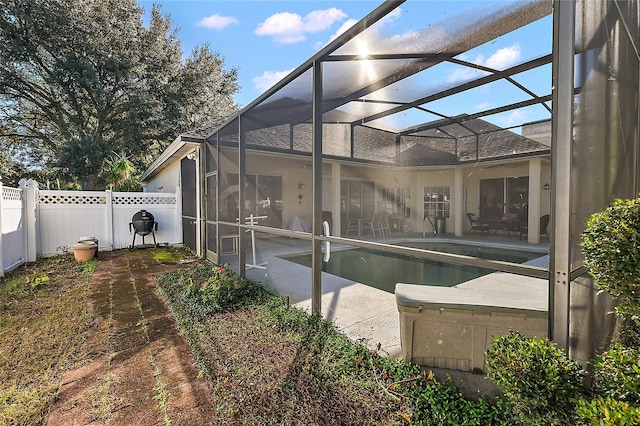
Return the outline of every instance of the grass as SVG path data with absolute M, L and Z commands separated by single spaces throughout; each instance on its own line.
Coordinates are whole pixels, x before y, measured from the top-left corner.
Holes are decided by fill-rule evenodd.
M 71 255 L 48 259 L 43 259 L 23 267 L 0 280 L 0 424 L 38 424 L 42 421 L 55 397 L 63 373 L 82 357 L 86 347 L 81 333 L 89 327 L 93 316 L 87 304 L 89 278 L 95 267 L 95 260 L 82 264 L 77 264 Z
M 157 407 L 163 415 L 163 419 L 165 426 L 169 426 L 173 423 L 167 411 L 168 405 L 167 401 L 170 395 L 165 384 L 161 382 L 158 378 L 160 375 L 160 370 L 153 371 L 156 378 L 156 385 L 154 388 L 154 398 L 157 402 Z
M 274 425 L 278 424 L 357 425 L 415 424 L 420 425 L 477 425 L 510 424 L 510 410 L 499 400 L 495 406 L 482 399 L 475 401 L 466 400 L 450 382 L 439 381 L 428 371 L 421 370 L 419 366 L 386 358 L 358 343 L 353 343 L 328 321 L 290 306 L 286 299 L 273 295 L 261 286 L 215 265 L 174 258 L 159 251 L 155 260 L 184 264 L 180 270 L 163 274 L 157 278 L 159 290 L 171 308 L 183 335 L 189 344 L 200 371 L 199 380 L 208 380 L 215 400 L 214 406 L 205 408 L 212 424 Z M 89 278 L 96 265 L 95 261 L 78 265 L 70 255 L 40 260 L 13 272 L 0 282 L 0 424 L 15 425 L 41 424 L 53 403 L 63 374 L 86 358 L 90 348 L 82 334 L 93 327 L 94 314 L 89 307 Z M 105 373 L 84 397 L 96 420 L 108 424 L 113 408 L 123 403 L 115 392 L 109 357 Z M 164 373 L 152 358 L 155 380 L 151 395 L 161 423 L 171 425 L 170 409 L 172 391 L 163 378 Z
M 109 354 L 106 361 L 105 372 L 99 379 L 99 384 L 89 395 L 89 399 L 88 403 L 95 418 L 100 420 L 101 422 L 106 423 L 114 408 L 120 402 L 113 392 L 114 380 L 114 375 L 112 369 L 112 362 L 113 354 Z M 109 281 L 109 313 L 106 324 L 104 325 L 105 329 L 110 330 L 113 323 L 113 295 L 114 281 Z
M 164 248 L 153 249 L 153 259 L 161 263 L 188 263 L 194 260 L 193 252 L 191 252 L 189 248 L 185 247 L 171 247 L 170 249 Z
M 158 276 L 158 284 L 195 356 L 203 373 L 212 381 L 217 402 L 215 423 L 255 425 L 284 424 L 320 424 L 371 425 L 375 424 L 474 425 L 510 424 L 510 411 L 499 399 L 495 406 L 482 399 L 475 401 L 466 400 L 451 383 L 437 381 L 430 372 L 421 370 L 419 366 L 383 357 L 348 339 L 329 322 L 320 317 L 289 306 L 286 299 L 270 294 L 266 289 L 227 270 L 214 266 L 200 266 Z

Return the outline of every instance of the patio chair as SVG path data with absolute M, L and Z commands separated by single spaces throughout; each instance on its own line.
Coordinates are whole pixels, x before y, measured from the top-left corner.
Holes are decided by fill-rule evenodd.
M 381 215 L 381 220 L 382 224 L 383 234 L 384 236 L 385 233 L 390 236 L 391 235 L 391 231 L 389 223 L 389 213 L 387 212 L 382 212 Z
M 376 213 L 372 218 L 369 225 L 372 233 L 372 236 L 376 237 L 376 231 L 379 235 L 380 236 L 384 236 L 384 232 L 385 233 L 382 221 L 382 213 Z
M 476 214 L 472 213 L 467 213 L 467 216 L 470 222 L 471 226 L 470 233 L 474 231 L 480 231 L 481 233 L 490 231 L 490 224 L 485 222 L 482 222 L 480 219 Z
M 354 231 L 359 234 L 359 223 L 360 219 L 358 218 L 348 217 L 347 215 L 346 220 L 346 225 L 345 236 L 349 236 L 350 232 Z
M 540 217 L 540 235 L 544 235 L 548 238 L 549 238 L 547 229 L 549 224 L 550 218 L 550 214 L 546 214 Z M 526 222 L 522 225 L 520 229 L 520 236 L 519 238 L 521 241 L 523 236 L 528 235 L 528 226 Z
M 360 234 L 361 234 L 366 230 L 370 230 L 373 236 L 375 236 L 375 233 L 373 225 L 373 220 L 375 215 L 369 218 L 362 218 L 361 217 L 359 227 L 360 225 Z

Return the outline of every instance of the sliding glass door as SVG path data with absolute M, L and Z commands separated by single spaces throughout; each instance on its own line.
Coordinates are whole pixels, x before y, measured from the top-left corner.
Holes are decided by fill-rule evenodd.
M 278 228 L 282 228 L 283 192 L 283 180 L 282 176 L 259 175 L 255 174 L 246 174 L 245 213 L 247 217 L 252 214 L 255 216 L 266 216 L 265 220 L 259 223 L 263 225 Z M 234 173 L 229 173 L 227 177 L 228 184 L 237 188 L 238 183 L 238 174 Z
M 480 209 L 479 213 L 481 218 L 487 220 L 493 220 L 502 218 L 505 214 L 516 215 L 523 220 L 527 219 L 529 177 L 513 177 L 507 178 L 485 179 L 480 181 Z
M 341 216 L 342 232 L 345 233 L 348 222 L 348 219 L 372 219 L 374 212 L 374 183 L 370 181 L 350 180 L 341 180 L 341 207 Z

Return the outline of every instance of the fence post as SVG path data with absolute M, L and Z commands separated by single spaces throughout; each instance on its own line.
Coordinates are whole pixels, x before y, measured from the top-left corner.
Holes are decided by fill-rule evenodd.
M 3 236 L 2 213 L 2 205 L 4 196 L 3 195 L 3 187 L 1 179 L 1 175 L 0 178 L 0 277 L 4 277 L 4 265 L 3 248 L 3 244 L 2 240 Z
M 176 212 L 176 231 L 175 238 L 178 243 L 183 243 L 182 234 L 182 214 L 181 191 L 181 187 L 177 185 L 175 194 Z
M 112 190 L 105 190 L 106 208 L 106 234 L 108 239 L 105 243 L 104 247 L 108 250 L 113 250 L 114 243 L 113 222 L 113 195 Z
M 27 180 L 21 179 L 19 183 L 23 191 L 24 197 L 23 207 L 25 212 L 23 212 L 25 223 L 25 262 L 35 262 L 37 258 L 38 244 L 37 222 L 38 190 L 38 183 L 31 179 Z

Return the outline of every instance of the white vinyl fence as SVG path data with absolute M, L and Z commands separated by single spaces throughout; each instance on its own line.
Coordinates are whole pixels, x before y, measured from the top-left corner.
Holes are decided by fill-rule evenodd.
M 143 209 L 152 213 L 158 226 L 155 236 L 158 243 L 176 244 L 182 242 L 180 188 L 174 193 L 159 193 L 137 192 L 39 190 L 37 182 L 21 180 L 19 188 L 3 188 L 0 182 L 1 195 L 0 200 L 0 222 L 2 229 L 0 236 L 0 254 L 2 258 L 0 276 L 25 262 L 35 261 L 37 256 L 50 256 L 66 252 L 80 239 L 90 237 L 97 238 L 100 250 L 110 250 L 130 247 L 134 240 L 134 234 L 130 229 L 129 223 L 136 212 Z M 153 243 L 153 238 L 151 234 L 145 237 L 144 243 Z M 136 246 L 142 243 L 142 237 L 136 234 L 135 241 Z
M 2 260 L 0 264 L 0 276 L 24 263 L 25 259 L 26 236 L 23 215 L 22 189 L 3 187 L 0 181 L 0 256 Z

